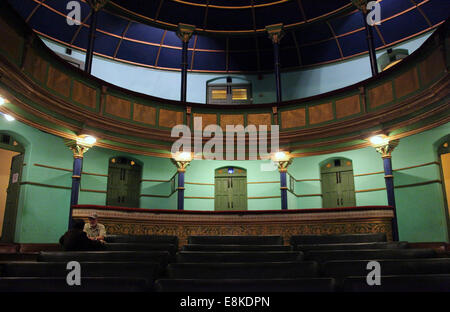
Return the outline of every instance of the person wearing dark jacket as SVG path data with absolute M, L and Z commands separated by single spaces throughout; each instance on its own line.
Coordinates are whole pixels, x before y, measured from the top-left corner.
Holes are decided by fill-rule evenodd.
M 74 220 L 72 229 L 68 230 L 60 239 L 59 242 L 62 246 L 64 251 L 87 251 L 102 250 L 106 247 L 99 241 L 92 240 L 88 238 L 86 232 L 83 231 L 85 223 L 83 220 Z

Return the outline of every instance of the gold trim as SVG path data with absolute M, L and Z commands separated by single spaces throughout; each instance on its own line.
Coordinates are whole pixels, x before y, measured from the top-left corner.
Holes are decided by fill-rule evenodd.
M 24 182 L 20 182 L 20 185 L 30 185 L 44 187 L 53 188 L 62 189 L 71 190 L 71 187 L 60 186 L 56 185 L 45 184 L 33 182 L 25 181 Z

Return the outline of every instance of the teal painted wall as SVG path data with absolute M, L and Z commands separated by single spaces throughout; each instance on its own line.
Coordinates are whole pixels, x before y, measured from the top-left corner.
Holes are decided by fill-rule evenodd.
M 186 184 L 185 197 L 214 197 L 215 169 L 223 167 L 239 167 L 247 170 L 247 182 L 278 182 L 276 183 L 269 183 L 247 184 L 247 193 L 248 197 L 255 197 L 280 196 L 279 183 L 279 175 L 278 171 L 267 171 L 261 170 L 261 165 L 268 161 L 229 161 L 207 160 L 193 160 L 187 169 L 185 181 L 193 183 L 205 183 L 213 185 L 204 185 Z M 248 210 L 277 210 L 281 209 L 281 198 L 254 199 L 248 198 Z M 214 210 L 214 199 L 193 199 L 185 198 L 185 210 Z
M 413 242 L 428 241 L 448 241 L 448 233 L 442 183 L 431 183 L 426 185 L 396 188 L 395 191 L 400 239 Z M 335 157 L 344 157 L 352 160 L 353 164 L 354 175 L 384 171 L 381 155 L 376 152 L 374 148 L 369 147 L 363 149 L 331 154 L 300 158 L 295 158 L 287 171 L 298 180 L 307 179 L 320 179 L 320 168 L 319 164 L 328 159 Z M 431 130 L 402 139 L 399 145 L 392 154 L 392 164 L 394 170 L 433 162 L 438 160 L 434 143 L 450 133 L 450 122 Z M 430 181 L 441 180 L 439 165 L 434 164 L 416 168 L 411 168 L 394 172 L 394 182 L 396 186 L 400 186 Z M 387 205 L 387 197 L 385 189 L 380 191 L 356 192 L 356 206 L 379 205 Z M 355 177 L 355 190 L 367 190 L 385 187 L 384 174 L 375 174 Z M 295 193 L 299 195 L 321 194 L 321 186 L 320 181 L 302 181 L 295 184 Z M 322 200 L 320 196 L 310 196 L 297 198 L 297 208 L 322 208 Z
M 20 243 L 55 243 L 67 227 L 69 210 L 70 189 L 66 189 L 25 184 L 21 188 L 15 240 Z M 424 241 L 448 241 L 445 209 L 441 183 L 434 182 L 424 185 L 399 188 L 395 190 L 397 205 L 400 239 L 413 242 Z M 38 164 L 71 170 L 73 161 L 72 153 L 64 144 L 62 139 L 35 129 L 18 122 L 7 122 L 0 117 L 0 131 L 9 133 L 26 146 L 25 163 L 22 182 L 26 182 L 71 187 L 71 172 L 35 166 Z M 273 183 L 248 183 L 248 197 L 275 197 L 248 199 L 248 210 L 262 210 L 281 209 L 279 173 L 268 161 L 216 161 L 194 160 L 186 170 L 186 182 L 197 183 L 206 183 L 206 185 L 186 184 L 185 197 L 214 197 L 214 169 L 230 165 L 247 169 L 247 182 L 275 182 Z M 354 175 L 383 171 L 382 158 L 372 147 L 346 152 L 300 158 L 295 158 L 288 172 L 298 180 L 311 179 L 320 179 L 320 163 L 332 157 L 344 157 L 353 161 Z M 177 171 L 169 159 L 135 155 L 94 147 L 85 154 L 83 172 L 107 175 L 108 171 L 108 162 L 111 157 L 123 156 L 132 158 L 143 163 L 143 179 L 169 181 Z M 393 169 L 410 167 L 436 161 L 435 142 L 450 133 L 450 123 L 403 139 L 392 155 Z M 164 196 L 162 197 L 141 197 L 140 207 L 156 209 L 176 209 L 177 193 L 171 195 L 171 182 L 144 181 L 141 186 L 141 194 Z M 439 168 L 435 163 L 426 166 L 395 171 L 393 180 L 397 186 L 423 182 L 441 180 Z M 80 193 L 79 203 L 104 205 L 106 200 L 107 177 L 91 175 L 82 175 L 81 189 L 102 191 L 101 193 L 84 191 Z M 288 191 L 288 203 L 290 209 L 322 208 L 322 201 L 320 196 L 297 197 Z M 355 189 L 359 191 L 385 187 L 383 174 L 355 176 Z M 386 191 L 377 191 L 357 192 L 356 201 L 358 206 L 387 204 Z M 295 183 L 295 194 L 300 195 L 321 194 L 320 181 L 300 181 Z M 185 210 L 214 210 L 214 199 L 197 199 L 185 198 Z
M 371 77 L 369 56 L 365 55 L 326 65 L 312 67 L 307 69 L 282 73 L 282 88 L 283 100 L 292 100 L 320 94 L 350 85 Z M 92 74 L 101 79 L 130 90 L 166 99 L 179 100 L 180 88 L 180 72 L 176 71 L 158 70 L 123 63 L 100 57 L 95 57 L 93 63 Z M 276 102 L 274 74 L 270 73 L 262 76 L 262 78 L 257 75 L 235 75 L 246 79 L 252 82 L 253 96 L 253 104 Z M 219 74 L 193 73 L 189 72 L 188 77 L 187 99 L 189 102 L 206 103 L 206 82 L 211 79 L 227 75 Z M 405 49 L 412 53 L 431 35 L 432 31 L 391 47 Z M 60 54 L 65 54 L 65 47 L 47 39 L 43 39 L 49 48 Z M 71 57 L 84 62 L 85 58 L 84 53 L 74 50 Z M 381 56 L 387 49 L 377 51 L 377 57 Z

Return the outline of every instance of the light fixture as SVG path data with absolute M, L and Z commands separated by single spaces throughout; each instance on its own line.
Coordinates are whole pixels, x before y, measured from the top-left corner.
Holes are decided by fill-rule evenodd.
M 12 116 L 7 114 L 4 114 L 5 119 L 10 122 L 15 120 L 16 119 Z
M 78 144 L 87 145 L 91 146 L 95 144 L 97 140 L 96 138 L 90 135 L 81 135 L 77 138 L 77 142 Z
M 278 151 L 272 155 L 272 160 L 276 162 L 289 161 L 290 157 L 289 153 L 282 151 Z
M 3 105 L 5 103 L 5 99 L 4 98 L 0 96 L 0 105 Z
M 175 161 L 184 162 L 193 160 L 192 159 L 192 154 L 190 152 L 186 152 L 185 151 L 181 152 L 178 152 L 172 155 Z
M 389 138 L 385 135 L 376 135 L 369 138 L 370 143 L 375 146 L 384 145 L 388 143 L 389 142 Z

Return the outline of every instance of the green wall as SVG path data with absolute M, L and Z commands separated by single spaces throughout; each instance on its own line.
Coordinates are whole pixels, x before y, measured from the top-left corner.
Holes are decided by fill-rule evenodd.
M 36 164 L 71 170 L 73 161 L 72 153 L 64 144 L 63 139 L 40 131 L 16 121 L 9 123 L 0 117 L 0 131 L 10 133 L 26 147 L 25 163 L 22 182 L 29 182 L 21 186 L 15 241 L 21 243 L 55 243 L 67 228 L 69 209 L 71 178 L 71 172 L 67 171 L 36 166 Z M 394 178 L 395 186 L 405 186 L 395 190 L 396 197 L 400 239 L 413 242 L 426 241 L 448 241 L 446 213 L 441 184 L 436 180 L 441 180 L 439 166 L 435 164 L 395 171 Z M 214 193 L 214 169 L 226 166 L 233 166 L 247 169 L 247 182 L 274 182 L 272 183 L 248 183 L 248 210 L 277 210 L 281 208 L 279 173 L 275 168 L 270 169 L 270 161 L 226 161 L 194 160 L 186 170 L 186 182 L 203 184 L 186 184 L 185 210 L 214 210 Z M 288 171 L 297 180 L 320 179 L 320 164 L 333 157 L 344 157 L 352 160 L 355 175 L 384 171 L 381 157 L 372 147 L 345 152 L 299 158 L 295 158 Z M 94 147 L 85 154 L 83 172 L 107 175 L 109 158 L 120 156 L 133 158 L 143 164 L 143 179 L 169 181 L 176 173 L 176 168 L 169 159 L 130 154 Z M 450 123 L 403 139 L 392 154 L 393 169 L 399 169 L 438 161 L 434 143 L 450 133 Z M 143 208 L 162 209 L 176 209 L 177 199 L 177 192 L 172 193 L 171 182 L 144 181 L 141 186 L 141 194 L 158 196 L 142 196 L 140 206 Z M 355 189 L 362 192 L 356 192 L 356 202 L 358 206 L 375 205 L 387 205 L 386 190 L 370 191 L 373 189 L 385 187 L 383 173 L 355 177 Z M 297 181 L 295 185 L 294 193 L 288 192 L 288 201 L 289 209 L 322 208 L 320 181 Z M 107 176 L 83 175 L 81 186 L 82 190 L 79 200 L 80 204 L 105 205 L 106 198 Z M 426 183 L 418 186 L 407 186 L 407 184 Z M 207 197 L 198 199 L 188 197 Z M 64 188 L 51 187 L 60 185 Z

